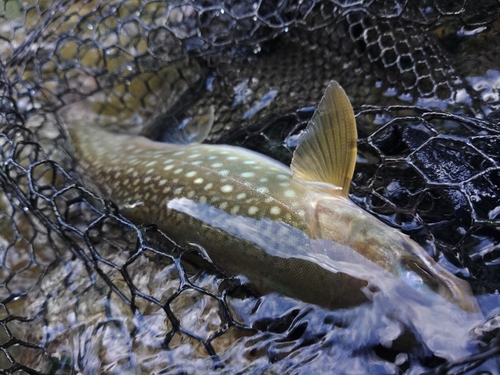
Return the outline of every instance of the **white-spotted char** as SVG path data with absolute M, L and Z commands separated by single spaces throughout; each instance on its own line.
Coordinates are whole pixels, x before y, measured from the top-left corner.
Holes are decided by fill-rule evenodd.
M 143 137 L 113 134 L 97 129 L 82 126 L 70 128 L 75 155 L 86 175 L 91 177 L 103 195 L 111 198 L 120 208 L 122 213 L 136 223 L 154 223 L 179 244 L 196 243 L 204 248 L 215 263 L 230 274 L 246 276 L 255 290 L 261 293 L 276 292 L 329 308 L 349 307 L 365 302 L 370 298 L 365 285 L 371 285 L 381 290 L 390 285 L 394 288 L 407 288 L 401 294 L 413 294 L 415 299 L 443 298 L 470 312 L 477 312 L 478 308 L 468 285 L 437 265 L 420 246 L 398 231 L 386 225 L 353 204 L 347 196 L 355 165 L 357 134 L 353 110 L 343 90 L 336 82 L 332 81 L 299 143 L 290 168 L 258 153 L 232 146 L 199 144 L 170 144 L 154 142 Z

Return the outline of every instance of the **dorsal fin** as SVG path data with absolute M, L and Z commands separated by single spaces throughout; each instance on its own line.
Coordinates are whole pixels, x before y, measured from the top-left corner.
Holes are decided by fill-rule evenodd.
M 357 132 L 354 114 L 351 104 L 344 91 L 337 82 L 332 81 L 328 86 L 312 118 L 304 132 L 294 153 L 291 165 L 294 178 L 319 186 L 324 184 L 333 185 L 330 189 L 327 189 L 330 193 L 347 197 L 354 170 L 357 151 Z
M 170 126 L 164 130 L 161 136 L 161 141 L 168 143 L 179 144 L 187 144 L 201 143 L 206 139 L 212 128 L 214 121 L 214 107 L 210 106 L 207 112 L 201 115 L 186 119 L 180 124 L 176 126 Z

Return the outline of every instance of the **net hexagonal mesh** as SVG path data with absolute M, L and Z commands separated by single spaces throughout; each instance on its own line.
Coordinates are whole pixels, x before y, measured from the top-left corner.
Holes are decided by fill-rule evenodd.
M 415 4 L 403 1 L 276 0 L 251 2 L 225 1 L 29 1 L 7 0 L 0 3 L 0 186 L 0 374 L 135 373 L 302 373 L 328 371 L 370 373 L 432 372 L 439 373 L 494 373 L 500 352 L 496 292 L 500 285 L 499 269 L 500 179 L 499 75 L 496 65 L 499 3 L 495 1 L 454 2 L 431 0 Z M 415 238 L 442 265 L 470 283 L 484 310 L 494 314 L 476 329 L 479 350 L 473 355 L 449 361 L 426 349 L 415 352 L 386 348 L 361 322 L 365 321 L 360 311 L 328 311 L 277 295 L 258 296 L 212 264 L 201 248 L 181 248 L 150 223 L 135 227 L 107 197 L 99 197 L 76 170 L 65 122 L 68 115 L 86 119 L 114 131 L 160 138 L 164 129 L 215 109 L 215 125 L 207 141 L 241 145 L 289 164 L 293 148 L 330 80 L 335 79 L 346 89 L 355 109 L 360 136 L 358 161 L 350 197 L 356 204 Z

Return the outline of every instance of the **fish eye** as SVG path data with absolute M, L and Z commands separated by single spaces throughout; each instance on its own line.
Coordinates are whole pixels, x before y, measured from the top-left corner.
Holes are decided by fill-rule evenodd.
M 413 259 L 403 258 L 400 262 L 400 272 L 401 276 L 406 283 L 415 289 L 428 288 L 432 290 L 437 292 L 439 288 L 439 284 L 435 276 L 431 274 L 431 272 L 426 269 L 425 265 L 421 264 L 417 261 Z

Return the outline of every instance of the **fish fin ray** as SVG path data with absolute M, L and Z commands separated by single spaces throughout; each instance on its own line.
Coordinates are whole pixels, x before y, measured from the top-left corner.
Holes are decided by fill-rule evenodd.
M 352 107 L 344 91 L 337 82 L 332 81 L 328 86 L 312 118 L 304 132 L 294 153 L 291 166 L 294 179 L 323 183 L 339 187 L 341 189 L 330 189 L 330 193 L 347 197 L 355 166 L 357 150 L 357 134 L 356 123 Z
M 185 145 L 202 143 L 208 136 L 214 123 L 214 107 L 210 106 L 207 112 L 203 114 L 187 120 L 183 123 L 176 126 L 170 126 L 161 134 L 161 141 L 168 143 Z

